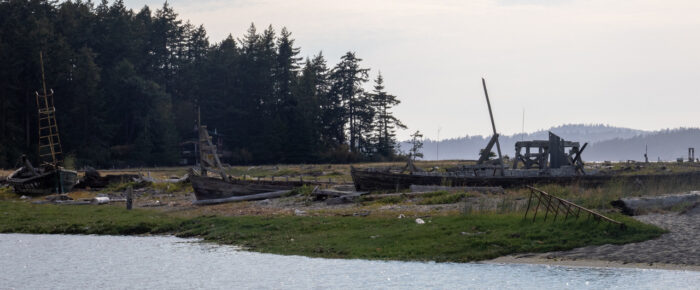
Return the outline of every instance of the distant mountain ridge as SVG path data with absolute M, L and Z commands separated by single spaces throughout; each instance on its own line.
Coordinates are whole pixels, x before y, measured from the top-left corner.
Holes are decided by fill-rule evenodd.
M 513 156 L 515 142 L 523 140 L 547 140 L 549 131 L 553 132 L 566 140 L 589 144 L 583 155 L 585 161 L 600 161 L 609 160 L 613 161 L 628 160 L 642 161 L 645 148 L 648 144 L 648 154 L 650 161 L 663 160 L 674 160 L 679 157 L 687 157 L 688 147 L 696 147 L 700 150 L 700 128 L 683 128 L 654 131 L 648 131 L 603 125 L 568 124 L 530 133 L 510 135 L 500 137 L 501 148 L 504 155 Z M 439 145 L 439 159 L 477 159 L 479 150 L 485 147 L 490 137 L 478 135 L 440 140 Z M 435 160 L 438 156 L 438 144 L 435 140 L 425 139 L 423 148 L 424 160 Z M 406 152 L 410 147 L 409 142 L 402 142 L 400 146 L 402 151 Z

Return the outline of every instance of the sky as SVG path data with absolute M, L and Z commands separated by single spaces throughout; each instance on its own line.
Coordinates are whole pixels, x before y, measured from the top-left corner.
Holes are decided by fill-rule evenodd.
M 388 92 L 398 96 L 402 103 L 395 108 L 395 114 L 409 129 L 398 132 L 399 139 L 405 139 L 418 129 L 429 139 L 440 139 L 479 135 L 490 135 L 492 131 L 481 82 L 485 77 L 498 132 L 502 135 L 529 132 L 571 123 L 602 124 L 648 130 L 682 127 L 699 127 L 700 95 L 700 1 L 682 0 L 465 0 L 355 0 L 351 1 L 273 0 L 260 1 L 242 0 L 212 0 L 196 1 L 174 0 L 168 2 L 182 18 L 205 26 L 211 43 L 219 42 L 231 33 L 234 38 L 242 37 L 252 22 L 261 30 L 270 25 L 277 31 L 287 26 L 305 58 L 322 51 L 331 67 L 346 51 L 354 51 L 364 66 L 372 69 L 370 75 L 373 80 L 381 70 Z M 126 6 L 137 10 L 146 5 L 154 9 L 162 6 L 163 1 L 125 0 Z

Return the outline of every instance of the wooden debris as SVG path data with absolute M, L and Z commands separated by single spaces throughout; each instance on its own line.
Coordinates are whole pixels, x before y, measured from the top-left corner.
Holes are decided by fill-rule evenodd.
M 102 176 L 98 171 L 93 168 L 88 168 L 85 172 L 85 176 L 79 180 L 75 188 L 103 188 L 109 185 L 109 184 L 122 183 L 134 181 L 140 178 L 140 176 L 136 174 L 130 174 L 108 175 Z
M 291 192 L 291 190 L 280 190 L 282 191 L 277 191 L 255 194 L 239 196 L 234 196 L 226 198 L 214 199 L 198 200 L 191 202 L 195 205 L 208 205 L 224 203 L 231 202 L 243 201 L 260 200 L 281 197 Z
M 659 196 L 641 197 L 623 198 L 611 202 L 611 205 L 617 208 L 621 209 L 622 213 L 628 215 L 637 215 L 646 211 L 655 210 L 668 209 L 680 204 L 691 204 L 700 202 L 700 191 L 694 191 L 684 194 L 667 195 Z
M 578 219 L 581 213 L 588 216 L 588 219 L 592 219 L 599 222 L 602 220 L 606 221 L 611 224 L 619 225 L 622 230 L 626 228 L 625 224 L 614 220 L 594 211 L 575 204 L 567 200 L 554 196 L 534 187 L 527 186 L 531 191 L 526 211 L 523 219 L 526 219 L 534 199 L 537 199 L 537 204 L 534 209 L 534 213 L 532 218 L 534 223 L 538 211 L 541 205 L 545 212 L 544 217 L 544 221 L 547 221 L 548 215 L 553 214 L 553 220 L 555 222 L 560 213 L 564 216 L 564 221 L 570 216 Z
M 356 202 L 360 196 L 370 193 L 368 192 L 346 191 L 342 191 L 330 189 L 320 189 L 317 187 L 311 192 L 315 197 L 320 200 L 325 199 L 327 205 L 334 205 L 341 204 L 352 203 Z
M 452 192 L 457 191 L 471 192 L 490 193 L 495 193 L 504 194 L 504 189 L 499 186 L 458 186 L 452 187 L 448 186 L 428 185 L 411 185 L 410 189 L 412 193 L 434 192 L 437 191 L 448 191 Z

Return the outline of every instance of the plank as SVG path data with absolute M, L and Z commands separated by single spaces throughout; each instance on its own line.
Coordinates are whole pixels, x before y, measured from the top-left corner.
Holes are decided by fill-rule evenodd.
M 257 194 L 248 195 L 240 196 L 232 196 L 234 197 L 216 199 L 200 200 L 193 201 L 193 205 L 210 205 L 224 203 L 242 201 L 259 200 L 271 198 L 277 198 L 288 194 L 292 190 L 283 190 L 281 191 L 276 191 Z

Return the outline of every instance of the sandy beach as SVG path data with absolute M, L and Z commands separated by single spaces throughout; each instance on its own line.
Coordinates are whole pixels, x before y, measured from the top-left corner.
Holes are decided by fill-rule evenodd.
M 488 261 L 490 263 L 517 263 L 604 267 L 625 267 L 700 271 L 700 203 L 683 212 L 677 213 L 655 214 L 637 216 L 633 218 L 646 223 L 653 224 L 670 231 L 656 239 L 641 242 L 622 245 L 608 245 L 583 247 L 571 250 L 545 253 L 513 255 L 501 257 Z

